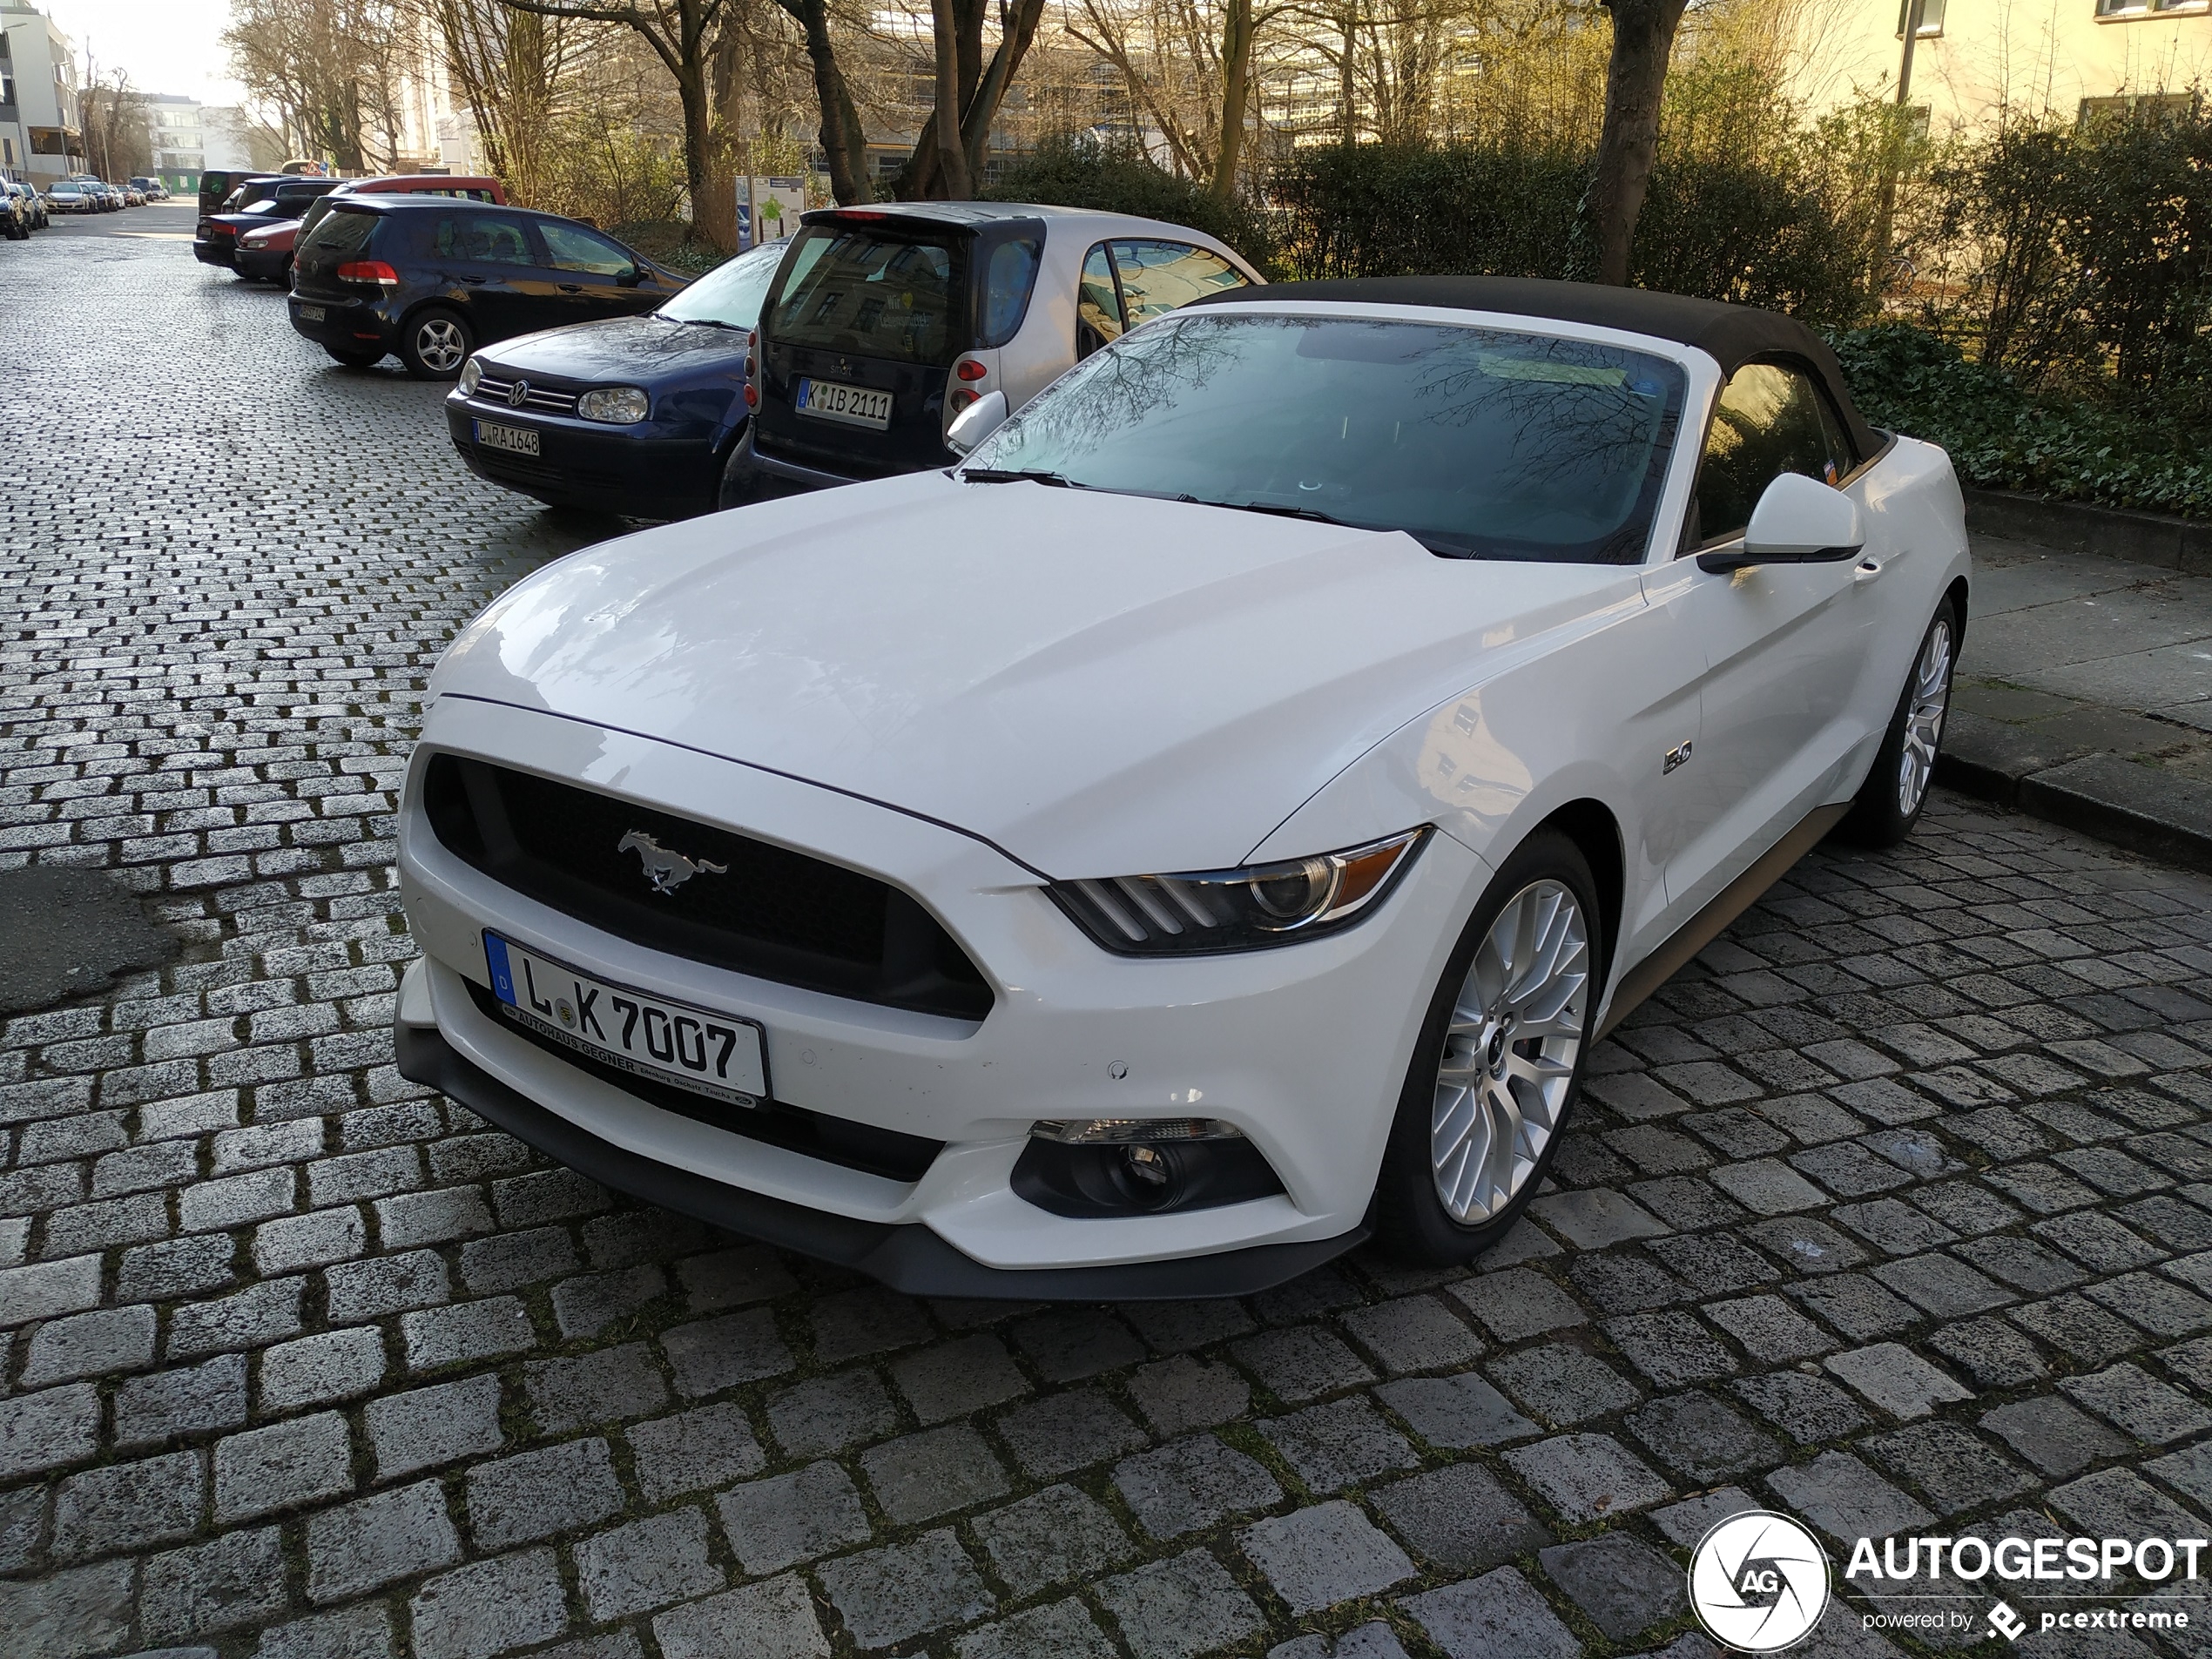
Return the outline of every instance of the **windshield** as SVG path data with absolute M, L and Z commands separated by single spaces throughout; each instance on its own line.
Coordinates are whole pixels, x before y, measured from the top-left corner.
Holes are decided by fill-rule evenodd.
M 960 299 L 965 288 L 966 239 L 943 235 L 914 237 L 892 235 L 878 228 L 829 224 L 802 229 L 786 256 L 763 330 L 775 343 L 841 352 L 879 360 L 939 366 L 949 364 L 959 349 Z
M 1642 559 L 1685 394 L 1685 375 L 1667 360 L 1616 347 L 1491 328 L 1425 323 L 1250 314 L 1176 316 L 1138 331 L 1089 359 L 974 451 L 968 471 L 1042 472 L 1076 486 L 1318 517 L 1368 529 L 1405 530 L 1441 556 L 1627 563 Z
M 659 307 L 660 315 L 678 321 L 716 323 L 749 332 L 758 321 L 761 306 L 787 245 L 779 240 L 738 254 L 702 276 Z

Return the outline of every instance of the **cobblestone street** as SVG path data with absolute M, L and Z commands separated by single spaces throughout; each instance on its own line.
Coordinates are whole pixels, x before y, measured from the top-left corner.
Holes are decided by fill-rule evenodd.
M 555 516 L 470 478 L 448 448 L 435 387 L 336 368 L 287 327 L 281 297 L 192 262 L 188 206 L 78 221 L 0 252 L 0 421 L 13 487 L 0 501 L 0 867 L 56 861 L 118 871 L 181 941 L 172 964 L 0 1025 L 0 1652 L 274 1659 L 779 1659 L 888 1652 L 951 1659 L 1502 1657 L 1712 1651 L 1692 1630 L 1680 1564 L 1712 1521 L 1756 1505 L 1801 1516 L 1827 1535 L 1838 1575 L 1859 1534 L 2207 1535 L 2212 1510 L 2212 880 L 1942 794 L 1912 845 L 1888 856 L 1819 851 L 1597 1051 L 1582 1112 L 1534 1217 L 1470 1272 L 1410 1272 L 1365 1254 L 1245 1302 L 1056 1307 L 913 1301 L 605 1193 L 395 1073 L 388 1021 L 409 947 L 390 869 L 392 817 L 427 671 L 451 631 L 515 578 L 621 525 Z M 1989 1581 L 1958 1587 L 1959 1631 L 1900 1642 L 1862 1629 L 1858 1586 L 1803 1652 L 1878 1656 L 1929 1641 L 2008 1650 L 1983 1620 L 2000 1593 L 2030 1617 L 2063 1604 Z M 2112 1633 L 2019 1650 L 2125 1657 L 2152 1650 Z

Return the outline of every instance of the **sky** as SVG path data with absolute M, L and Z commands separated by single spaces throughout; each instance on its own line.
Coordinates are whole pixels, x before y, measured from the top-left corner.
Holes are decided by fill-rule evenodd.
M 213 104 L 238 103 L 241 90 L 228 78 L 227 56 L 219 37 L 231 19 L 228 0 L 31 0 L 71 37 L 81 68 L 88 48 L 101 75 L 118 66 L 128 71 L 133 88 L 145 92 L 180 94 Z

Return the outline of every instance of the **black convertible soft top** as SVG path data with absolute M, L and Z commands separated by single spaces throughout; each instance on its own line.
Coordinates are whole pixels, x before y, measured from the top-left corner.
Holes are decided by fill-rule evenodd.
M 1860 455 L 1871 458 L 1885 441 L 1856 410 L 1834 353 L 1813 330 L 1793 318 L 1757 308 L 1635 288 L 1536 279 L 1475 276 L 1410 276 L 1285 283 L 1219 291 L 1191 302 L 1192 306 L 1277 301 L 1318 301 L 1432 307 L 1515 314 L 1621 329 L 1683 343 L 1714 358 L 1725 376 L 1749 361 L 1769 357 L 1791 357 L 1814 373 L 1829 393 Z

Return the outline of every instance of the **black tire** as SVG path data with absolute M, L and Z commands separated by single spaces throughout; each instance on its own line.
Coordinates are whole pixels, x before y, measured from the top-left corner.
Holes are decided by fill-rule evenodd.
M 398 353 L 410 377 L 428 381 L 451 381 L 457 378 L 475 343 L 470 325 L 459 313 L 443 307 L 428 307 L 410 316 L 401 330 Z
M 1880 746 L 1851 807 L 1833 834 L 1850 844 L 1877 849 L 1897 846 L 1910 837 L 1923 812 L 1939 752 L 1958 654 L 1960 629 L 1956 602 L 1947 597 L 1939 606 L 1924 635 Z M 1938 651 L 1939 637 L 1941 660 L 1931 732 L 1926 701 L 1932 653 Z M 1914 738 L 1915 775 L 1905 772 L 1909 740 Z
M 337 363 L 348 368 L 363 369 L 370 368 L 381 361 L 386 354 L 380 349 L 364 349 L 357 351 L 326 345 L 324 348 L 328 355 Z
M 1595 1034 L 1594 1013 L 1602 996 L 1609 951 L 1595 881 L 1585 857 L 1571 840 L 1554 831 L 1539 831 L 1507 859 L 1478 903 L 1432 995 L 1400 1096 L 1368 1218 L 1381 1248 L 1403 1260 L 1435 1265 L 1464 1264 L 1497 1241 L 1515 1224 L 1537 1190 L 1557 1150 L 1580 1089 Z M 1480 948 L 1500 915 L 1534 886 L 1554 881 L 1571 894 L 1586 930 L 1587 980 L 1568 1006 L 1580 1005 L 1581 1036 L 1564 1092 L 1560 1096 L 1548 1138 L 1506 1201 L 1472 1223 L 1457 1219 L 1445 1205 L 1432 1148 L 1432 1123 L 1452 1015 Z M 1501 1055 L 1516 1045 L 1499 1042 L 1490 1051 Z

